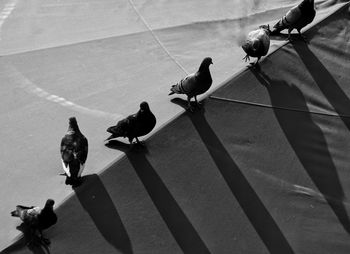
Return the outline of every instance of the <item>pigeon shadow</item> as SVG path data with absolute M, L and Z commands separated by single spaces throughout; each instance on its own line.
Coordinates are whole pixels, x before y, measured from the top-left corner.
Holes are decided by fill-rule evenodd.
M 305 43 L 301 43 L 296 41 L 292 43 L 292 45 L 307 69 L 318 86 L 322 92 L 334 109 L 339 115 L 344 115 L 350 108 L 350 100 L 330 73 Z M 348 117 L 344 117 L 340 116 L 340 117 L 348 129 L 350 130 L 350 121 Z
M 146 154 L 148 154 L 148 151 L 147 146 L 141 143 L 140 144 L 138 143 L 128 144 L 118 140 L 110 140 L 110 141 L 105 143 L 105 146 L 111 149 L 114 149 L 119 150 L 125 153 L 135 151 L 142 151 Z
M 273 40 L 280 41 L 291 42 L 297 41 L 302 42 L 307 44 L 310 43 L 311 40 L 313 36 L 312 37 L 311 33 L 305 32 L 307 33 L 302 33 L 302 37 L 300 34 L 296 33 L 291 33 L 289 37 L 287 33 L 282 33 L 270 35 L 270 39 Z
M 276 117 L 288 141 L 295 152 L 299 160 L 310 177 L 318 189 L 322 194 L 342 225 L 345 230 L 350 234 L 350 221 L 343 201 L 345 197 L 339 178 L 337 171 L 328 148 L 327 142 L 321 129 L 312 119 L 312 115 L 309 113 L 305 98 L 300 90 L 295 86 L 289 84 L 282 80 L 270 79 L 267 75 L 262 72 L 253 72 L 258 81 L 266 87 L 270 97 L 272 105 L 280 105 L 287 100 L 291 108 L 298 108 L 305 112 L 288 111 L 281 109 L 273 108 Z
M 247 217 L 266 246 L 270 253 L 280 254 L 281 253 L 294 253 L 287 240 L 269 212 L 251 185 L 232 158 L 205 118 L 204 110 L 191 114 L 187 114 L 198 133 L 201 139 L 208 150 L 212 158 L 231 191 L 240 205 Z
M 91 174 L 93 175 L 82 176 L 84 183 L 81 187 L 74 188 L 75 193 L 82 206 L 89 215 L 97 228 L 106 241 L 108 242 L 118 250 L 125 254 L 132 254 L 133 252 L 130 239 L 115 206 L 104 185 L 97 174 Z
M 35 254 L 50 254 L 50 251 L 49 246 L 44 243 L 38 239 L 33 243 L 29 244 L 32 238 L 32 233 L 30 229 L 26 224 L 22 223 L 22 224 L 16 227 L 17 229 L 23 233 L 22 237 L 14 243 L 2 251 L 0 252 L 3 254 L 17 253 L 18 251 L 27 249 L 31 252 Z
M 188 104 L 187 100 L 182 99 L 182 98 L 177 97 L 170 100 L 171 102 L 180 106 L 183 108 L 187 111 L 188 111 Z M 197 110 L 200 110 L 204 108 L 205 104 L 205 99 L 201 101 L 199 106 L 194 102 L 196 101 L 191 101 L 191 106 Z
M 125 152 L 127 157 L 145 188 L 164 221 L 180 247 L 184 253 L 210 253 L 207 247 L 185 214 L 160 177 L 150 163 L 146 157 L 148 151 L 146 147 L 140 147 L 135 149 L 118 141 L 114 141 L 109 147 L 115 149 Z

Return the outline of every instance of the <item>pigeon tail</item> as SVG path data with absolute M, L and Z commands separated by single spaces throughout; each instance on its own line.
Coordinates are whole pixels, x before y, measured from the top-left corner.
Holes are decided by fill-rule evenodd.
M 106 131 L 112 134 L 110 137 L 111 138 L 115 138 L 125 136 L 123 135 L 125 131 L 124 130 L 121 126 L 117 125 L 118 126 L 113 126 L 109 127 Z
M 106 139 L 104 140 L 107 141 L 108 141 L 112 139 L 116 138 L 113 134 L 111 135 Z
M 15 210 L 11 212 L 11 216 L 15 217 L 19 217 L 19 214 L 17 210 Z
M 171 92 L 168 94 L 171 95 L 175 93 L 178 94 L 184 94 L 186 93 L 182 85 L 183 81 L 182 79 L 180 82 L 174 85 L 170 88 Z

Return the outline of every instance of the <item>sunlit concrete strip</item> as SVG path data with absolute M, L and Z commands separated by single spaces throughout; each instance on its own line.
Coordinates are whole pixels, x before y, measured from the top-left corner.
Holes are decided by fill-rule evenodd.
M 17 3 L 17 0 L 13 0 L 11 1 L 5 5 L 4 9 L 1 11 L 0 16 L 0 41 L 1 39 L 1 33 L 2 27 L 5 21 L 10 15 L 15 8 Z
M 27 78 L 21 73 L 13 66 L 7 66 L 9 74 L 13 79 L 14 83 L 19 85 L 19 87 L 30 93 L 34 94 L 39 97 L 58 104 L 64 107 L 66 107 L 83 114 L 89 115 L 94 117 L 109 118 L 115 120 L 119 119 L 123 117 L 123 115 L 114 113 L 107 112 L 95 109 L 88 108 L 77 104 L 64 98 L 57 95 L 51 94 L 43 89 L 39 87 Z
M 133 1 L 132 0 L 128 0 L 128 1 L 136 13 L 142 21 L 145 26 L 150 32 L 156 41 L 164 51 L 182 70 L 187 76 L 189 73 L 171 54 L 165 46 L 156 35 L 153 30 L 142 15 L 141 14 L 136 7 Z

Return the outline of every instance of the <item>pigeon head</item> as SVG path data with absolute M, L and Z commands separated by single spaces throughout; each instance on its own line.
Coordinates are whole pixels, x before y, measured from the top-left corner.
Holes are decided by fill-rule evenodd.
M 69 120 L 69 130 L 78 131 L 79 129 L 76 118 L 74 117 L 70 117 Z
M 45 207 L 53 207 L 55 203 L 53 199 L 48 199 L 45 204 Z
M 208 65 L 213 64 L 212 59 L 213 58 L 207 57 L 203 59 L 202 64 L 206 65 L 204 66 L 210 66 Z
M 259 48 L 260 47 L 260 43 L 259 40 L 252 40 L 250 41 L 246 41 L 242 46 L 243 50 L 250 56 L 254 56 L 256 52 Z
M 269 24 L 267 25 L 263 25 L 259 26 L 259 28 L 265 30 L 265 32 L 269 35 L 271 31 L 270 28 Z
M 207 57 L 205 58 L 204 58 L 200 66 L 199 71 L 204 70 L 208 70 L 211 63 L 212 64 L 213 64 L 212 59 L 213 58 Z
M 140 110 L 143 111 L 150 111 L 150 109 L 148 103 L 144 101 L 144 103 L 143 101 L 140 105 Z

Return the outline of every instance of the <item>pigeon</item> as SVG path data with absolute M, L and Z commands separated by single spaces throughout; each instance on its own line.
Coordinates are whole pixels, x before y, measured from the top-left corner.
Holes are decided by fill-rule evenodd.
M 156 118 L 151 111 L 147 102 L 142 102 L 140 105 L 140 109 L 137 113 L 130 115 L 124 119 L 120 120 L 115 126 L 112 126 L 107 129 L 107 132 L 113 134 L 104 141 L 107 141 L 115 138 L 122 137 L 127 137 L 131 145 L 135 138 L 138 145 L 142 143 L 138 140 L 138 137 L 146 135 L 152 131 L 156 124 Z
M 270 45 L 270 36 L 269 38 L 270 31 L 269 26 L 262 25 L 256 30 L 252 31 L 248 34 L 247 39 L 243 45 L 242 46 L 243 50 L 245 51 L 247 55 L 242 59 L 249 62 L 250 58 L 251 57 L 257 57 L 257 61 L 252 65 L 257 65 L 261 57 L 266 55 L 269 49 Z
M 204 93 L 211 87 L 212 83 L 212 79 L 209 68 L 210 64 L 213 64 L 212 59 L 213 58 L 207 57 L 203 59 L 203 60 L 197 72 L 188 75 L 182 79 L 176 84 L 171 87 L 169 95 L 176 94 L 187 94 L 188 108 L 191 112 L 192 110 L 190 101 L 193 96 L 197 105 L 199 105 L 197 100 L 197 96 Z
M 285 29 L 288 29 L 288 41 L 290 38 L 290 34 L 293 29 L 297 29 L 298 32 L 300 36 L 304 39 L 305 39 L 301 34 L 301 29 L 313 21 L 315 17 L 316 13 L 314 5 L 314 0 L 303 0 L 299 5 L 295 6 L 288 11 L 274 26 L 272 32 L 271 30 L 271 35 L 277 34 L 281 31 Z
M 84 168 L 88 153 L 88 140 L 80 131 L 75 117 L 71 117 L 69 120 L 69 124 L 68 131 L 62 139 L 60 148 L 62 165 L 65 173 L 61 174 L 67 176 L 66 184 L 70 184 L 74 186 L 81 184 L 81 175 Z
M 28 206 L 17 205 L 15 210 L 11 212 L 11 215 L 15 217 L 19 217 L 25 225 L 29 227 L 31 234 L 32 239 L 30 240 L 29 245 L 33 241 L 35 237 L 37 237 L 46 244 L 50 244 L 49 239 L 44 238 L 42 231 L 56 224 L 57 220 L 57 216 L 54 211 L 53 208 L 55 201 L 49 198 L 46 202 L 45 206 L 42 210 L 40 207 L 36 206 L 26 207 Z

